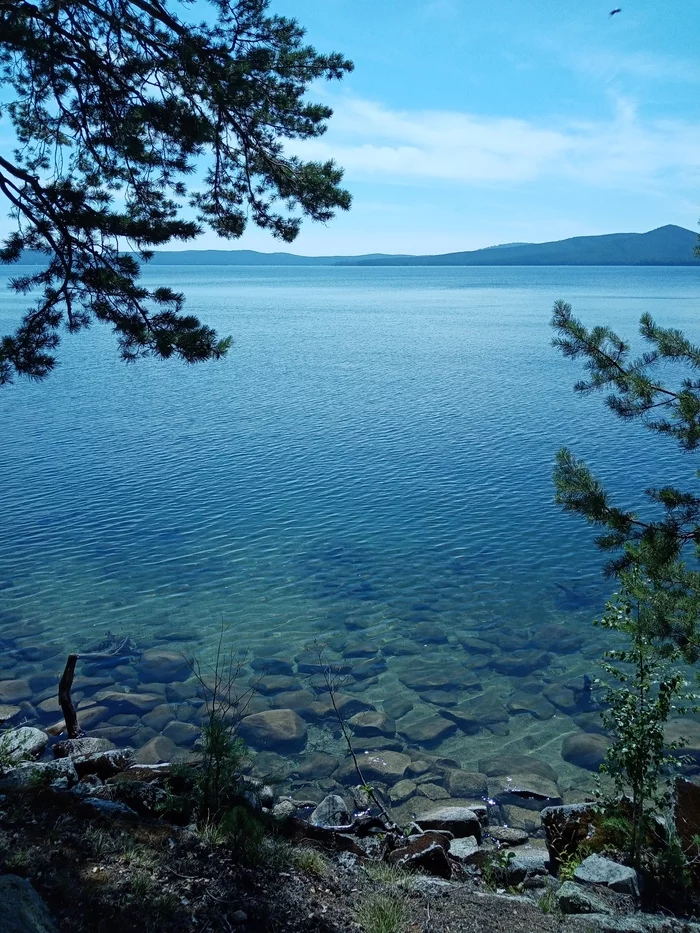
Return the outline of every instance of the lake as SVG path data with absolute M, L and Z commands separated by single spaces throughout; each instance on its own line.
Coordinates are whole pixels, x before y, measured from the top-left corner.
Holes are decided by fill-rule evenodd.
M 576 396 L 572 388 L 582 371 L 551 348 L 550 312 L 555 299 L 566 299 L 587 323 L 608 323 L 630 337 L 644 311 L 697 337 L 700 282 L 693 268 L 509 268 L 181 267 L 147 269 L 146 284 L 171 286 L 187 295 L 187 308 L 235 340 L 225 361 L 189 367 L 171 362 L 121 363 L 112 334 L 102 326 L 63 341 L 56 373 L 40 384 L 21 382 L 0 392 L 2 439 L 0 486 L 0 681 L 25 681 L 33 693 L 22 698 L 44 723 L 52 717 L 53 686 L 68 652 L 92 646 L 109 633 L 131 636 L 140 650 L 161 646 L 210 662 L 223 625 L 227 643 L 255 658 L 292 662 L 328 642 L 324 657 L 346 664 L 352 673 L 344 691 L 379 709 L 390 700 L 413 708 L 399 719 L 397 747 L 455 758 L 466 767 L 495 754 L 532 754 L 552 765 L 564 791 L 574 792 L 591 774 L 560 757 L 562 735 L 595 729 L 589 714 L 576 708 L 576 685 L 595 672 L 603 635 L 591 625 L 610 592 L 589 528 L 554 507 L 551 474 L 555 450 L 567 444 L 605 478 L 621 504 L 643 504 L 642 489 L 670 478 L 690 483 L 697 463 L 635 424 L 621 423 L 605 410 L 602 398 Z M 343 753 L 337 737 L 318 717 L 310 717 L 306 753 Z M 444 711 L 464 706 L 466 697 L 487 713 L 474 727 L 457 729 Z M 24 305 L 8 293 L 0 310 L 0 334 L 10 330 Z M 141 690 L 135 663 L 108 674 L 120 689 Z M 133 722 L 115 737 L 142 744 L 161 731 Z M 284 692 L 321 690 L 295 666 Z M 419 668 L 444 673 L 443 678 L 416 682 Z M 275 705 L 275 683 L 270 683 L 259 708 Z M 425 726 L 436 717 L 451 724 L 435 735 Z M 83 689 L 86 704 L 101 685 Z M 196 705 L 182 695 L 170 704 Z

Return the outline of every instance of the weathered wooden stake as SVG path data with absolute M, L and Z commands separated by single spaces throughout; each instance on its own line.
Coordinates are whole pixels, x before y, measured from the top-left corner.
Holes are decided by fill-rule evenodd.
M 68 656 L 66 665 L 59 685 L 58 694 L 58 699 L 64 718 L 69 739 L 79 738 L 84 735 L 79 725 L 77 713 L 71 698 L 71 690 L 75 672 L 75 668 L 79 655 L 72 654 Z

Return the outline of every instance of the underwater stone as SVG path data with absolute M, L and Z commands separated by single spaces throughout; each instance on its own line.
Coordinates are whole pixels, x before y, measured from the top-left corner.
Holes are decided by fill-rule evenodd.
M 447 634 L 443 628 L 436 624 L 428 622 L 423 622 L 414 626 L 411 633 L 415 641 L 424 644 L 445 644 L 448 640 Z
M 261 672 L 267 675 L 280 675 L 289 676 L 293 674 L 294 670 L 292 663 L 284 659 L 260 657 L 252 660 L 250 664 L 251 669 L 257 672 Z
M 496 653 L 496 646 L 478 637 L 466 636 L 457 636 L 460 643 L 464 649 L 469 653 L 487 654 L 492 655 Z
M 32 690 L 27 680 L 15 679 L 13 680 L 6 680 L 0 681 L 0 703 L 6 703 L 10 704 L 29 699 L 32 697 Z
M 130 712 L 147 713 L 163 702 L 163 695 L 153 693 L 119 692 L 115 690 L 106 690 L 95 693 L 95 700 L 109 706 L 116 712 Z
M 457 727 L 453 721 L 444 718 L 439 715 L 427 717 L 410 723 L 401 724 L 399 728 L 400 733 L 407 741 L 426 747 L 438 744 L 456 731 Z
M 141 718 L 141 722 L 146 726 L 160 733 L 175 717 L 175 709 L 169 704 L 160 704 Z
M 450 769 L 445 772 L 445 785 L 451 796 L 456 797 L 481 797 L 487 794 L 487 780 L 485 775 L 478 772 Z
M 515 774 L 489 780 L 489 796 L 496 800 L 501 805 L 508 804 L 540 812 L 544 807 L 561 805 L 563 801 L 555 782 L 536 774 Z
M 238 731 L 241 738 L 247 743 L 256 748 L 291 751 L 300 750 L 306 744 L 307 736 L 307 727 L 303 720 L 296 712 L 290 709 L 275 709 L 246 716 L 240 722 Z
M 493 668 L 498 672 L 507 675 L 514 675 L 523 676 L 539 669 L 546 667 L 550 664 L 552 657 L 548 652 L 528 651 L 503 654 L 492 661 Z
M 21 708 L 17 706 L 5 704 L 0 704 L 0 724 L 4 724 L 17 717 L 21 712 Z
M 417 789 L 416 783 L 408 779 L 403 779 L 394 785 L 390 791 L 390 797 L 393 804 L 400 804 L 411 798 L 416 793 Z
M 296 677 L 284 675 L 267 675 L 253 681 L 251 685 L 255 689 L 261 693 L 266 695 L 275 694 L 283 692 L 292 692 L 301 688 Z
M 413 709 L 414 704 L 407 698 L 398 696 L 384 700 L 382 704 L 384 711 L 394 720 L 398 719 L 405 715 Z
M 342 650 L 343 655 L 348 658 L 366 658 L 375 657 L 378 653 L 376 644 L 372 642 L 363 641 L 361 642 L 348 642 Z
M 556 782 L 556 773 L 550 765 L 532 756 L 512 754 L 505 754 L 487 757 L 479 760 L 479 771 L 490 777 L 501 777 L 516 774 L 538 775 L 552 782 Z
M 403 778 L 410 763 L 410 757 L 400 752 L 390 751 L 361 754 L 358 758 L 360 767 L 366 780 L 382 782 L 392 786 Z M 335 772 L 334 777 L 338 782 L 346 785 L 358 783 L 359 779 L 352 760 L 348 758 Z
M 544 698 L 523 691 L 519 691 L 512 695 L 508 701 L 507 707 L 513 714 L 529 714 L 540 720 L 546 720 L 550 719 L 554 716 L 556 711 L 553 705 Z
M 293 768 L 292 775 L 305 779 L 329 777 L 338 767 L 338 759 L 334 756 L 321 752 L 308 753 L 300 763 Z
M 353 740 L 353 745 L 357 751 L 379 751 L 381 750 L 404 751 L 404 743 L 397 738 L 379 736 L 369 737 L 359 737 L 355 736 Z
M 135 761 L 140 764 L 154 764 L 167 763 L 171 762 L 176 755 L 178 750 L 174 742 L 164 736 L 157 736 L 151 739 L 136 752 L 135 757 Z
M 468 680 L 470 675 L 461 665 L 443 665 L 433 667 L 415 666 L 408 670 L 399 674 L 400 681 L 408 688 L 418 691 L 423 691 L 437 689 L 450 689 L 459 688 L 462 682 Z
M 683 748 L 679 748 L 672 753 L 678 757 L 688 756 L 693 759 L 696 764 L 700 764 L 700 724 L 687 718 L 682 720 L 678 719 L 670 721 L 664 729 L 664 735 L 667 742 L 674 743 L 684 740 Z
M 564 740 L 561 754 L 565 761 L 588 770 L 597 772 L 604 759 L 607 748 L 609 743 L 605 737 L 597 734 L 578 733 L 569 735 Z
M 377 675 L 386 671 L 387 667 L 385 659 L 380 655 L 374 657 L 362 659 L 352 665 L 352 675 L 359 680 L 364 680 Z
M 439 785 L 431 782 L 417 784 L 417 795 L 425 797 L 431 800 L 440 800 L 449 799 L 450 795 L 448 791 Z
M 383 646 L 382 653 L 386 656 L 414 656 L 422 653 L 422 647 L 407 639 L 398 639 Z
M 354 715 L 348 720 L 348 725 L 350 725 L 355 735 L 366 737 L 382 736 L 387 737 L 393 737 L 396 733 L 396 722 L 385 713 L 371 710 L 361 712 Z
M 368 711 L 374 709 L 371 705 L 356 697 L 336 692 L 334 696 L 335 705 L 342 718 L 345 719 L 359 712 Z M 308 712 L 308 719 L 319 721 L 329 719 L 337 719 L 337 714 L 330 697 L 326 695 L 321 697 L 310 706 Z
M 171 683 L 177 681 L 185 681 L 192 674 L 191 665 L 187 658 L 178 652 L 161 648 L 152 648 L 142 654 L 139 663 L 139 678 L 142 683 L 156 682 L 163 683 Z
M 174 720 L 162 730 L 163 735 L 172 740 L 176 745 L 188 747 L 194 744 L 201 736 L 201 729 L 193 724 L 179 721 L 180 720 Z
M 566 713 L 572 713 L 576 711 L 577 707 L 577 700 L 574 691 L 570 688 L 560 684 L 549 684 L 543 691 L 543 695 L 551 703 L 559 709 Z

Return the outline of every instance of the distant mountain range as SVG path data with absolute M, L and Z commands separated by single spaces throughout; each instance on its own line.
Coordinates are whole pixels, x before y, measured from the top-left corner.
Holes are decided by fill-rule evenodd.
M 424 256 L 381 254 L 369 254 L 357 256 L 304 256 L 285 252 L 265 253 L 249 250 L 205 250 L 159 251 L 154 253 L 151 265 L 282 266 L 515 266 L 579 265 L 586 266 L 611 265 L 700 265 L 700 259 L 694 256 L 694 249 L 699 244 L 698 235 L 693 231 L 674 225 L 667 225 L 642 234 L 628 233 L 576 237 L 544 243 L 508 243 L 476 250 Z M 45 262 L 41 254 L 26 254 L 23 262 Z
M 695 232 L 673 225 L 667 225 L 643 234 L 629 233 L 575 237 L 563 240 L 536 244 L 508 244 L 498 248 L 493 247 L 471 251 L 425 256 L 389 257 L 345 260 L 348 265 L 484 266 L 561 265 L 700 265 L 700 259 L 694 256 L 694 250 L 699 242 Z

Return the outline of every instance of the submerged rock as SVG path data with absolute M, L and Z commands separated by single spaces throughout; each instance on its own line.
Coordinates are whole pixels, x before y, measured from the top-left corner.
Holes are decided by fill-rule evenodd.
M 26 680 L 14 679 L 16 680 L 6 680 L 0 681 L 0 703 L 5 704 L 13 704 L 25 700 L 31 699 L 33 692 L 29 684 Z
M 161 648 L 152 648 L 142 654 L 139 663 L 139 678 L 142 683 L 169 683 L 187 680 L 192 672 L 191 665 L 187 657 L 178 652 Z
M 566 736 L 562 746 L 562 757 L 568 762 L 584 769 L 597 772 L 604 759 L 609 742 L 605 737 L 597 734 L 579 733 Z
M 307 727 L 303 720 L 296 712 L 290 709 L 274 709 L 267 711 L 253 714 L 245 717 L 241 720 L 238 730 L 240 737 L 254 748 L 284 751 L 297 751 L 305 746 L 307 739 Z
M 445 785 L 451 796 L 468 798 L 473 797 L 479 798 L 487 795 L 487 780 L 485 775 L 478 772 L 452 769 L 448 769 L 445 773 Z
M 436 715 L 417 720 L 413 722 L 400 724 L 399 729 L 401 735 L 408 741 L 426 747 L 437 745 L 457 730 L 457 726 L 452 720 Z
M 411 760 L 406 754 L 394 751 L 387 751 L 383 752 L 371 752 L 358 756 L 359 764 L 366 781 L 377 781 L 390 785 L 394 785 L 404 777 Z M 352 759 L 347 759 L 335 772 L 334 777 L 340 783 L 345 785 L 358 783 L 358 776 Z
M 371 711 L 364 711 L 354 715 L 348 720 L 348 724 L 352 729 L 354 734 L 358 736 L 371 737 L 378 736 L 393 737 L 396 733 L 396 722 L 383 712 Z

